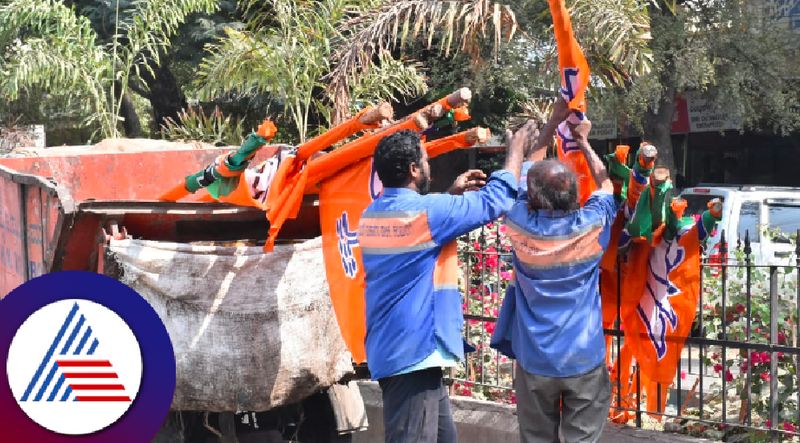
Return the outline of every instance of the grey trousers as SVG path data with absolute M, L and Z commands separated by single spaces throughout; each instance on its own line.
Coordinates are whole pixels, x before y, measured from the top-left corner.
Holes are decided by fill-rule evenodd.
M 599 439 L 608 417 L 611 389 L 608 371 L 604 364 L 585 374 L 573 377 L 557 378 L 534 375 L 526 372 L 518 365 L 514 383 L 517 397 L 517 412 L 522 443 L 550 443 L 559 442 L 559 430 L 564 442 L 569 443 L 587 442 L 594 443 Z

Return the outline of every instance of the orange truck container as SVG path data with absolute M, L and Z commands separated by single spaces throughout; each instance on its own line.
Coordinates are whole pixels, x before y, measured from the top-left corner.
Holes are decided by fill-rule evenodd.
M 267 237 L 268 223 L 263 212 L 256 209 L 217 203 L 200 202 L 196 195 L 187 202 L 159 202 L 156 198 L 186 175 L 200 170 L 229 149 L 150 141 L 142 143 L 123 141 L 116 144 L 104 142 L 95 147 L 66 147 L 37 150 L 34 157 L 0 157 L 0 298 L 25 281 L 43 274 L 63 270 L 79 270 L 103 273 L 103 259 L 107 236 L 124 229 L 133 238 L 179 242 L 208 241 L 263 240 Z M 282 239 L 304 239 L 320 236 L 318 203 L 314 195 L 306 195 L 299 218 L 289 221 L 281 232 Z M 265 147 L 258 155 L 256 161 L 273 155 L 275 151 Z

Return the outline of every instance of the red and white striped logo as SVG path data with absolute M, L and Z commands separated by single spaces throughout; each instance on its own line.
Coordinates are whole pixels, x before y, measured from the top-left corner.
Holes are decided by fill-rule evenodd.
M 80 435 L 98 431 L 114 423 L 128 410 L 139 389 L 142 373 L 142 360 L 138 342 L 125 321 L 115 313 L 102 305 L 86 300 L 62 300 L 43 307 L 30 316 L 18 330 L 10 346 L 7 367 L 10 385 L 15 398 L 20 406 L 31 419 L 49 430 L 63 434 Z

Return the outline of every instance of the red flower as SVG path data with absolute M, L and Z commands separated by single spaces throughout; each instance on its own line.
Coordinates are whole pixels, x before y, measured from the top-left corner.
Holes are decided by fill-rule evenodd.
M 766 420 L 765 425 L 767 428 L 771 428 L 772 426 L 771 420 Z
M 790 432 L 797 432 L 797 428 L 793 423 L 789 422 L 784 422 L 783 425 L 783 429 Z
M 717 360 L 719 359 L 719 355 L 717 353 L 713 353 L 711 356 L 712 361 L 713 360 Z
M 760 354 L 758 352 L 752 351 L 750 355 L 750 360 L 752 361 L 753 365 L 757 364 L 761 362 Z
M 777 337 L 779 345 L 780 344 L 785 344 L 786 342 L 786 335 L 782 332 L 778 332 L 778 337 Z
M 725 380 L 728 382 L 732 382 L 734 378 L 730 370 L 726 370 L 725 376 Z
M 736 311 L 741 314 L 742 312 L 743 314 L 746 310 L 746 307 L 742 304 L 740 303 L 736 305 Z
M 686 378 L 686 372 L 685 370 L 681 370 L 680 372 L 680 376 L 681 380 L 685 380 Z
M 716 364 L 715 364 L 713 368 L 714 368 L 715 373 L 720 373 L 723 368 L 724 367 L 720 364 L 718 363 Z
M 769 381 L 770 377 L 770 374 L 766 372 L 760 374 L 760 378 L 764 381 Z
M 761 352 L 760 358 L 763 363 L 767 363 L 770 362 L 771 358 L 770 354 L 768 352 L 764 351 L 765 352 Z

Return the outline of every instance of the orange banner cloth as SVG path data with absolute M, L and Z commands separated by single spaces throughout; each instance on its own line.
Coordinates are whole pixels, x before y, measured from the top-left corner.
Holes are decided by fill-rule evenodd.
M 589 83 L 590 69 L 587 61 L 574 35 L 570 17 L 563 0 L 549 0 L 549 6 L 554 25 L 554 32 L 557 45 L 559 69 L 561 81 L 560 93 L 573 112 L 568 119 L 576 124 L 585 118 L 586 107 L 585 92 Z M 588 163 L 574 140 L 565 121 L 557 129 L 558 159 L 568 165 L 578 175 L 578 192 L 581 205 L 583 205 L 596 188 Z

